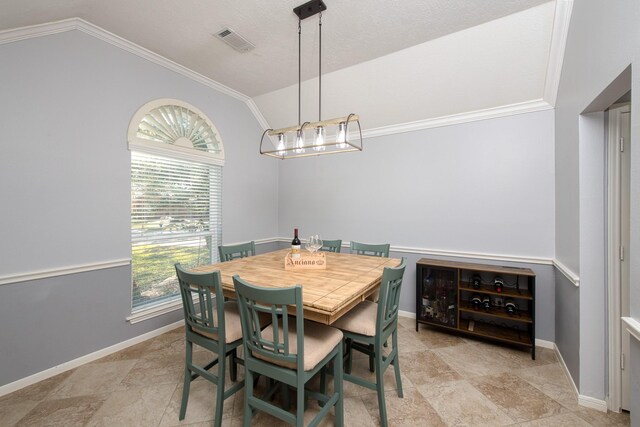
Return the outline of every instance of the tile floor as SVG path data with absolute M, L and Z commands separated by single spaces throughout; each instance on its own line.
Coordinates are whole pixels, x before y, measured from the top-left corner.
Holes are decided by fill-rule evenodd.
M 531 360 L 529 352 L 495 345 L 450 335 L 425 327 L 416 333 L 414 319 L 400 318 L 399 342 L 404 398 L 396 397 L 393 369 L 388 369 L 385 378 L 388 417 L 390 426 L 626 426 L 630 422 L 628 414 L 604 413 L 578 406 L 576 397 L 554 353 L 550 350 L 538 348 L 536 361 Z M 0 426 L 166 426 L 183 425 L 200 426 L 213 425 L 215 387 L 200 378 L 192 384 L 186 419 L 178 422 L 182 385 L 184 348 L 183 331 L 179 328 L 155 338 L 0 398 Z M 345 426 L 373 426 L 379 424 L 376 392 L 345 382 Z M 241 426 L 243 395 L 241 391 L 227 400 L 224 407 L 223 426 Z M 285 425 L 278 420 L 264 414 L 256 414 L 252 425 L 278 426 Z M 367 358 L 359 357 L 354 363 L 353 372 L 360 375 L 369 375 Z M 309 419 L 319 410 L 316 402 L 311 402 L 305 417 Z M 204 359 L 209 355 L 204 351 L 197 351 L 196 357 Z M 334 425 L 331 416 L 320 425 Z

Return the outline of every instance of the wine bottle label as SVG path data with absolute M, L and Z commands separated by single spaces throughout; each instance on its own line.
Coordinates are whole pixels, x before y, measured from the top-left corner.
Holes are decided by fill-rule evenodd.
M 297 259 L 301 257 L 300 250 L 301 246 L 299 245 L 292 245 L 291 248 L 291 257 L 295 259 Z

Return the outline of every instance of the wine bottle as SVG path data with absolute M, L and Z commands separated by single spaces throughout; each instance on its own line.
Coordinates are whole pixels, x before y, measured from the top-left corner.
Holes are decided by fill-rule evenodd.
M 294 227 L 294 237 L 292 241 L 291 248 L 291 257 L 294 259 L 299 259 L 301 256 L 301 245 L 300 241 L 298 237 L 298 229 Z

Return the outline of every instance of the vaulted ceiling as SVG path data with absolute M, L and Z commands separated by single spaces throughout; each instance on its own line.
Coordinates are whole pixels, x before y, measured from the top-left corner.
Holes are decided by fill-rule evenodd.
M 349 0 L 325 0 L 327 8 L 322 17 L 323 110 L 327 116 L 349 114 L 342 108 L 368 112 L 371 126 L 378 127 L 541 99 L 546 76 L 554 17 L 554 2 L 549 0 Z M 3 0 L 0 16 L 0 31 L 76 17 L 85 20 L 252 98 L 271 126 L 277 127 L 291 123 L 297 112 L 298 50 L 297 18 L 291 10 L 303 0 L 182 0 L 178 2 L 167 0 Z M 318 34 L 317 16 L 302 21 L 302 79 L 306 81 L 304 86 L 303 114 L 317 116 Z M 238 52 L 213 35 L 228 26 L 255 45 L 254 49 L 245 53 Z

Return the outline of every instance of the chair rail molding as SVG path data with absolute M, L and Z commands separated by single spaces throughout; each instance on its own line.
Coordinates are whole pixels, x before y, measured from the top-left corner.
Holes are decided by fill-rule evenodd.
M 124 258 L 126 259 L 113 260 L 69 266 L 64 266 L 43 270 L 39 270 L 2 276 L 0 276 L 0 286 L 10 284 L 47 278 L 80 273 L 116 267 L 126 266 L 131 264 L 131 258 Z
M 622 317 L 621 319 L 625 322 L 627 331 L 637 340 L 640 341 L 640 321 L 637 320 L 631 317 Z
M 571 270 L 563 264 L 563 263 L 556 259 L 553 259 L 553 265 L 571 282 L 574 286 L 579 287 L 580 281 L 580 279 L 578 275 L 577 275 Z

